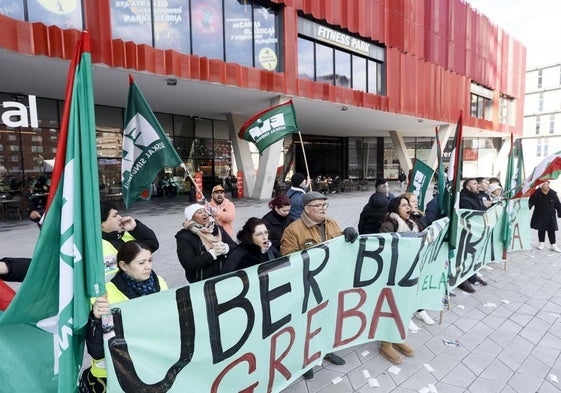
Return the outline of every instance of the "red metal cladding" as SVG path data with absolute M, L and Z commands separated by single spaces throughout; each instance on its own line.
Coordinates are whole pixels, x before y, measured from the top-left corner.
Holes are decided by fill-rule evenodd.
M 92 39 L 92 60 L 110 66 L 225 84 L 331 101 L 455 122 L 459 109 L 469 110 L 470 83 L 473 81 L 515 98 L 523 98 L 524 84 L 525 50 L 522 45 L 460 0 L 273 0 L 283 7 L 284 58 L 283 73 L 274 73 L 181 53 L 123 41 L 111 38 L 111 17 L 109 0 L 85 2 L 86 25 Z M 330 24 L 386 46 L 387 96 L 383 97 L 298 78 L 297 57 L 297 24 L 298 12 Z M 76 41 L 77 31 L 17 21 L 0 15 L 0 48 L 27 54 L 47 56 L 68 59 Z M 517 109 L 517 124 L 522 124 L 522 107 Z M 465 115 L 466 124 L 477 122 Z M 499 125 L 486 122 L 486 127 Z

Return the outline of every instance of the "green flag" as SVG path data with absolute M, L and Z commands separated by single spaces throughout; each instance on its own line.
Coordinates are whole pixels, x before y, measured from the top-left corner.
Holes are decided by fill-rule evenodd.
M 503 247 L 503 259 L 506 259 L 506 252 L 508 248 L 510 242 L 511 232 L 512 229 L 510 223 L 510 213 L 512 210 L 512 201 L 508 200 L 506 203 L 506 211 L 503 217 L 502 237 Z M 511 131 L 510 143 L 510 147 L 506 175 L 505 179 L 504 190 L 511 190 L 514 184 L 513 182 L 514 170 L 514 139 L 513 134 Z
M 47 211 L 27 276 L 7 310 L 0 318 L 0 353 L 2 357 L 0 364 L 0 392 L 75 392 L 83 358 L 84 340 L 90 308 L 90 299 L 105 292 L 104 274 L 101 241 L 101 226 L 99 208 L 99 190 L 95 132 L 95 121 L 88 34 L 84 32 L 74 54 L 69 71 L 65 102 Z
M 448 241 L 450 253 L 456 248 L 457 242 L 457 232 L 456 228 L 458 224 L 458 218 L 457 211 L 459 203 L 459 195 L 462 178 L 463 166 L 463 125 L 462 112 L 461 110 L 456 127 L 455 134 L 454 145 L 450 160 L 447 174 L 448 178 L 444 203 L 448 212 L 450 220 Z
M 299 129 L 296 120 L 294 107 L 292 101 L 287 102 L 267 109 L 255 115 L 243 124 L 240 130 L 239 135 L 240 138 L 254 143 L 257 147 L 261 154 L 267 147 L 282 139 L 287 135 L 297 132 Z
M 141 92 L 131 76 L 129 77 L 130 84 L 124 124 L 122 171 L 122 190 L 124 203 L 127 210 L 138 199 L 150 199 L 151 184 L 158 173 L 165 167 L 176 167 L 181 165 L 182 161 L 169 140 Z
M 425 201 L 425 197 L 432 178 L 434 172 L 430 166 L 423 162 L 417 159 L 414 164 L 411 179 L 407 191 L 413 193 L 417 198 L 420 211 L 424 211 Z
M 444 201 L 446 182 L 446 175 L 444 170 L 444 166 L 442 160 L 442 149 L 438 133 L 438 127 L 435 127 L 437 148 L 438 166 L 437 181 L 438 199 L 438 203 L 439 209 L 438 214 L 443 216 L 446 215 L 447 217 Z

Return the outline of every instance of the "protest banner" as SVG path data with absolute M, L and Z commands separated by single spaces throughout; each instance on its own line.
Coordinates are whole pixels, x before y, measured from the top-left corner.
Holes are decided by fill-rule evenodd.
M 501 203 L 486 211 L 459 210 L 458 219 L 456 256 L 450 264 L 459 267 L 458 274 L 449 276 L 448 248 L 445 237 L 448 232 L 449 218 L 438 220 L 419 234 L 394 233 L 362 235 L 352 244 L 340 237 L 279 259 L 180 288 L 173 289 L 115 305 L 112 312 L 115 327 L 106 345 L 109 392 L 142 391 L 179 392 L 188 388 L 194 391 L 219 392 L 226 386 L 229 391 L 278 392 L 285 388 L 306 370 L 319 363 L 326 353 L 372 341 L 402 342 L 406 337 L 409 318 L 418 309 L 441 310 L 446 287 L 455 286 L 468 277 L 485 263 L 500 259 L 502 246 L 500 226 L 505 209 Z M 528 245 L 520 238 L 525 236 L 520 229 L 528 219 L 527 205 L 522 200 L 515 212 L 514 233 L 514 249 L 522 249 Z
M 106 347 L 109 391 L 142 391 L 148 386 L 154 391 L 184 391 L 187 386 L 193 391 L 219 392 L 227 386 L 229 391 L 243 391 L 252 387 L 255 392 L 280 391 L 307 369 L 320 362 L 325 353 L 374 340 L 401 342 L 405 339 L 410 317 L 419 307 L 434 304 L 441 308 L 445 285 L 441 280 L 445 261 L 436 262 L 435 258 L 442 244 L 447 222 L 446 217 L 418 235 L 407 237 L 397 233 L 362 236 L 352 244 L 339 237 L 307 250 L 263 264 L 197 283 L 118 304 L 113 310 L 115 330 Z M 435 297 L 434 301 L 426 302 L 426 297 Z

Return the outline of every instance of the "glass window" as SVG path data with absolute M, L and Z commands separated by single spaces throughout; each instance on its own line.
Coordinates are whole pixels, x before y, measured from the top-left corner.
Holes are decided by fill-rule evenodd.
M 323 82 L 333 84 L 333 75 L 334 71 L 333 66 L 333 49 L 327 46 L 322 44 L 316 43 L 316 80 L 319 82 Z
M 367 59 L 354 55 L 352 57 L 352 87 L 354 90 L 367 91 L 367 71 L 366 73 L 367 65 Z
M 162 128 L 169 138 L 171 138 L 173 134 L 173 120 L 172 115 L 169 114 L 155 113 L 155 115 Z
M 375 94 L 380 94 L 380 92 L 378 88 L 379 84 L 378 81 L 381 80 L 381 75 L 379 75 L 377 64 L 376 62 L 369 60 L 368 61 L 368 92 Z
M 173 49 L 182 53 L 190 53 L 191 49 L 190 42 L 190 21 L 189 8 L 186 4 L 186 0 L 169 0 L 165 1 L 153 1 L 154 15 L 154 46 L 158 48 L 167 49 Z
M 315 79 L 314 54 L 314 43 L 306 39 L 298 37 L 298 77 L 303 78 L 314 80 Z
M 24 13 L 23 0 L 6 0 L 2 1 L 0 0 L 0 14 L 7 16 L 14 19 L 24 20 Z
M 344 52 L 339 50 L 335 50 L 335 85 L 340 86 L 347 87 L 351 88 L 351 57 L 350 53 Z
M 124 110 L 120 108 L 111 107 L 96 105 L 95 108 L 96 121 L 96 125 L 103 127 L 116 127 L 122 129 L 124 121 Z
M 537 83 L 537 87 L 538 89 L 542 88 L 543 80 L 543 71 L 541 68 L 538 72 Z
M 37 105 L 38 119 L 39 127 L 43 127 L 50 128 L 54 127 L 57 128 L 59 127 L 59 122 L 57 101 L 50 99 L 45 99 L 37 98 L 36 101 Z
M 540 116 L 536 116 L 535 120 L 536 120 L 535 128 L 536 132 L 536 135 L 539 135 L 540 131 L 541 124 L 541 120 Z
M 269 7 L 254 5 L 254 25 L 255 59 L 254 64 L 256 68 L 260 68 L 272 71 L 279 71 L 281 62 L 280 55 L 280 49 L 278 33 L 279 32 L 277 14 L 274 10 Z
M 204 56 L 215 59 L 223 59 L 223 34 L 222 11 L 222 0 L 191 0 L 192 14 L 192 33 L 193 53 L 202 57 Z
M 544 96 L 543 92 L 539 94 L 538 105 L 538 111 L 543 111 L 544 105 Z
M 193 118 L 185 116 L 175 115 L 173 116 L 174 123 L 174 135 L 176 136 L 189 137 L 193 138 L 194 136 L 193 122 L 194 122 Z
M 555 130 L 555 114 L 551 114 L 550 117 L 550 123 L 549 132 L 550 134 L 554 134 Z
M 224 3 L 224 10 L 226 46 L 226 61 L 240 64 L 246 66 L 253 66 L 253 18 L 252 7 L 250 3 L 242 3 L 235 0 L 231 0 Z
M 30 0 L 27 2 L 28 14 L 28 22 L 41 22 L 48 26 L 55 25 L 65 29 L 82 29 L 83 25 L 82 20 L 82 9 L 81 0 L 60 0 L 56 1 L 50 0 Z
M 143 44 L 152 45 L 152 19 L 150 1 L 144 0 L 140 2 L 144 5 L 140 7 L 134 2 L 110 0 L 111 14 L 111 18 L 112 34 L 113 38 L 118 38 L 124 41 L 132 41 L 139 44 Z

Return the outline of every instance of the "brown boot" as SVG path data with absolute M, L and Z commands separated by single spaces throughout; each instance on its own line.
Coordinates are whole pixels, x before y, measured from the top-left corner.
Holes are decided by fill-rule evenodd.
M 393 347 L 404 355 L 408 357 L 412 357 L 414 355 L 414 351 L 406 342 L 398 344 L 394 343 L 393 346 Z
M 388 360 L 393 363 L 398 365 L 402 363 L 402 360 L 400 356 L 395 350 L 390 342 L 386 342 L 382 341 L 379 349 L 379 353 Z

